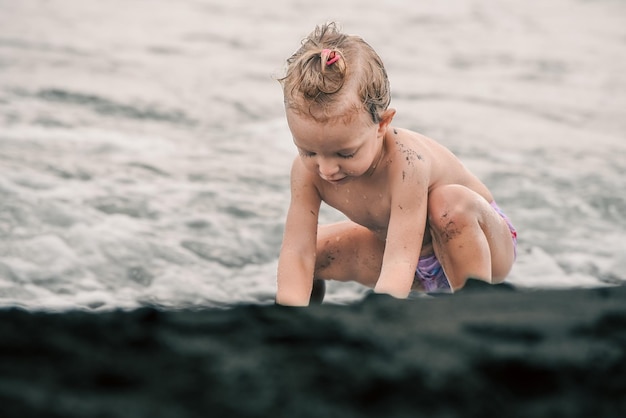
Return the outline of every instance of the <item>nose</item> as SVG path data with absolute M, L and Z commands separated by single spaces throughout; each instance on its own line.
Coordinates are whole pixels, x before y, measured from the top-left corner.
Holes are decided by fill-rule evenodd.
M 331 178 L 340 171 L 339 165 L 333 161 L 328 159 L 324 159 L 320 158 L 318 161 L 318 170 L 321 176 L 327 178 Z

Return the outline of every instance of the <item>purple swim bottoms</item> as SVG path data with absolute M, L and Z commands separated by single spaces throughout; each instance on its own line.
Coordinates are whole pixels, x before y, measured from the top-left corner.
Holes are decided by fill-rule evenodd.
M 443 269 L 439 261 L 434 254 L 420 257 L 419 259 L 414 278 L 414 287 L 421 288 L 427 293 L 452 293 L 451 287 Z M 510 230 L 514 246 L 515 256 L 517 251 L 517 233 L 509 218 L 505 215 L 494 201 L 489 203 L 506 222 Z

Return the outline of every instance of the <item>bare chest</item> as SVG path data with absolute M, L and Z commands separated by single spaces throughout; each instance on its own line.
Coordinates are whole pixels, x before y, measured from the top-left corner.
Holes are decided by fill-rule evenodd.
M 355 183 L 348 183 L 348 184 L 337 186 L 332 186 L 322 191 L 322 198 L 327 204 L 341 212 L 354 222 L 367 228 L 378 235 L 381 239 L 385 238 L 389 222 L 391 210 L 391 195 L 382 187 L 369 187 L 366 189 Z

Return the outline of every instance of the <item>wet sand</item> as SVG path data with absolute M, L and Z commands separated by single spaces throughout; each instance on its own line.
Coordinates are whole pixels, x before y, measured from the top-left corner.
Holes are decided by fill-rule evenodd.
M 400 301 L 375 294 L 351 306 L 325 305 L 306 309 L 251 305 L 224 310 L 162 311 L 151 308 L 95 314 L 76 311 L 55 314 L 28 312 L 16 309 L 0 311 L 0 402 L 4 418 L 51 417 L 165 417 L 400 417 L 417 416 L 440 417 L 619 417 L 626 413 L 626 287 L 585 290 L 548 290 L 525 292 L 473 282 L 465 290 L 453 296 Z

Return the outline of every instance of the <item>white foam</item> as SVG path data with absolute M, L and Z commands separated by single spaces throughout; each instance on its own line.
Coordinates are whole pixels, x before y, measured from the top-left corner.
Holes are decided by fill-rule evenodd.
M 322 0 L 295 8 L 290 0 L 278 0 L 270 11 L 262 1 L 238 0 L 214 8 L 195 2 L 156 2 L 148 14 L 140 5 L 119 1 L 88 3 L 78 0 L 49 0 L 44 14 L 35 0 L 23 0 L 0 6 L 2 76 L 0 80 L 0 304 L 51 309 L 105 309 L 137 307 L 149 302 L 174 307 L 268 301 L 275 290 L 275 267 L 289 195 L 289 168 L 296 151 L 284 117 L 280 66 L 314 25 L 327 20 L 329 9 L 348 32 L 362 35 L 383 56 L 390 78 L 397 126 L 418 130 L 449 146 L 486 183 L 519 230 L 520 253 L 509 282 L 524 288 L 583 287 L 625 282 L 625 151 L 626 63 L 622 49 L 626 34 L 622 3 L 555 0 L 546 3 L 513 1 L 390 2 Z M 364 288 L 330 282 L 327 301 L 344 304 L 362 297 Z M 342 217 L 324 206 L 321 218 L 325 223 Z

